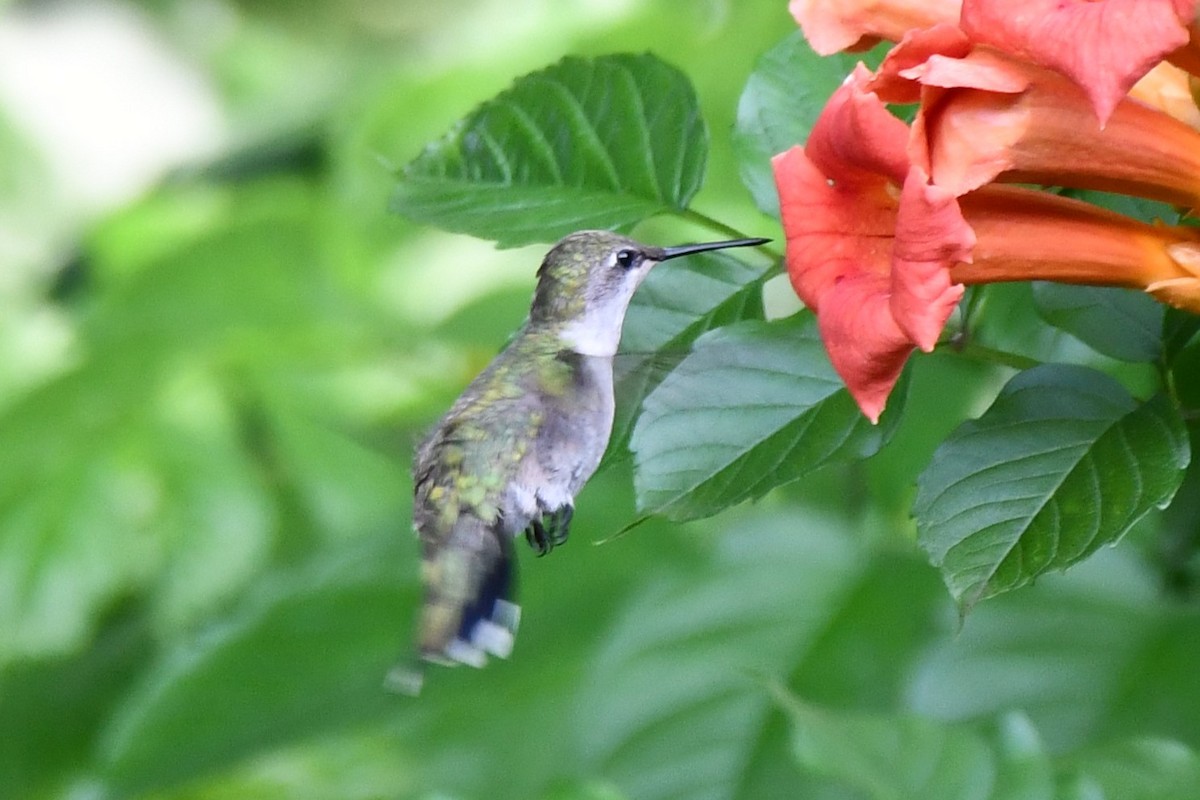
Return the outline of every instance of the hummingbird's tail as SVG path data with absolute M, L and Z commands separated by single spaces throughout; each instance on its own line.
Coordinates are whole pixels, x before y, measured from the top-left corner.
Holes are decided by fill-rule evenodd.
M 448 541 L 426 551 L 423 563 L 425 599 L 420 626 L 420 654 L 424 660 L 452 664 L 461 663 L 481 668 L 489 655 L 505 658 L 511 653 L 520 615 L 519 606 L 514 603 L 516 570 L 512 537 L 470 514 L 462 514 L 455 524 L 455 529 Z

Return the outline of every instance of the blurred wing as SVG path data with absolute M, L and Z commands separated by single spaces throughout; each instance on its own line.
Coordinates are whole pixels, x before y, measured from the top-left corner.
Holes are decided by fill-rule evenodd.
M 459 516 L 448 543 L 425 550 L 422 569 L 425 586 L 425 597 L 420 626 L 420 652 L 423 659 L 446 663 L 462 663 L 478 667 L 486 663 L 487 656 L 507 657 L 511 652 L 520 616 L 519 607 L 514 602 L 516 586 L 512 536 L 470 514 Z

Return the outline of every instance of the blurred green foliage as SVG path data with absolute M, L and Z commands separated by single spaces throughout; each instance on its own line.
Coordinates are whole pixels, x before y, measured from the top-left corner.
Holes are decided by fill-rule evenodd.
M 652 52 L 687 76 L 709 133 L 704 183 L 689 207 L 751 235 L 779 236 L 763 169 L 746 166 L 804 121 L 824 93 L 780 93 L 800 46 L 782 0 L 499 2 L 149 0 L 103 7 L 134 11 L 143 31 L 213 86 L 230 131 L 219 155 L 181 168 L 97 214 L 76 203 L 75 176 L 56 173 L 8 109 L 0 109 L 0 304 L 0 798 L 546 798 L 1195 798 L 1200 775 L 1200 609 L 1195 465 L 1169 513 L 1151 512 L 1119 547 L 976 608 L 962 623 L 937 571 L 920 555 L 909 513 L 918 476 L 959 421 L 982 412 L 1013 370 L 939 353 L 913 364 L 903 416 L 869 444 L 837 439 L 857 457 L 822 467 L 786 462 L 774 478 L 799 480 L 711 520 L 675 526 L 656 519 L 599 548 L 636 514 L 631 460 L 615 456 L 579 498 L 574 543 L 537 562 L 522 553 L 523 628 L 513 659 L 478 670 L 432 670 L 420 699 L 385 694 L 382 677 L 408 650 L 418 599 L 408 470 L 413 444 L 523 318 L 540 248 L 507 251 L 422 227 L 387 212 L 399 167 L 516 77 L 573 55 Z M 1148 369 L 1108 357 L 1187 364 L 1197 359 L 1194 325 L 1166 314 L 1173 340 L 1115 341 L 1101 321 L 1115 309 L 1153 329 L 1158 308 L 1108 296 L 995 286 L 969 301 L 983 344 L 1040 360 L 1080 360 L 1115 376 L 1135 397 Z M 762 317 L 763 267 L 715 258 L 707 285 L 686 264 L 655 274 L 630 321 L 645 347 L 684 348 L 710 327 Z M 723 337 L 813 340 L 802 324 L 747 322 L 700 340 L 715 359 Z M 761 476 L 799 450 L 787 426 L 733 464 Z M 687 241 L 705 220 L 683 217 L 639 226 L 645 239 Z M 796 413 L 832 408 L 849 436 L 852 408 L 819 392 Z M 635 401 L 664 379 L 646 360 L 631 366 Z M 6 15 L 56 15 L 70 6 L 8 3 Z M 661 413 L 633 441 L 669 446 Z M 782 365 L 816 388 L 823 373 Z M 1200 396 L 1180 366 L 1179 396 Z M 617 434 L 623 444 L 634 423 L 627 407 Z

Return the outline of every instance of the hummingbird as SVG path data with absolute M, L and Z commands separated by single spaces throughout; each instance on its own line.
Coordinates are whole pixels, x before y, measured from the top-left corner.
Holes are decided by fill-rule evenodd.
M 762 245 L 770 239 L 752 238 L 668 247 L 649 246 L 610 231 L 588 230 L 570 234 L 553 246 L 542 260 L 528 318 L 507 345 L 472 382 L 421 443 L 414 459 L 414 525 L 421 547 L 424 601 L 419 624 L 419 654 L 425 661 L 483 666 L 489 656 L 509 656 L 521 613 L 514 599 L 515 562 L 514 540 L 522 534 L 540 557 L 566 541 L 574 512 L 574 497 L 596 470 L 607 447 L 614 419 L 613 363 L 630 299 L 654 264 L 699 252 Z

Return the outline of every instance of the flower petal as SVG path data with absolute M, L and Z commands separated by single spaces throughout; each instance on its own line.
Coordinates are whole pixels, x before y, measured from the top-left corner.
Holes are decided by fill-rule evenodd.
M 864 274 L 887 277 L 895 219 L 896 199 L 883 181 L 872 187 L 861 185 L 854 191 L 839 191 L 813 163 L 801 147 L 795 147 L 773 158 L 773 163 L 787 243 L 787 265 L 793 288 L 804 303 L 818 313 L 824 313 L 828 293 L 846 278 Z
M 1130 92 L 1130 97 L 1152 107 L 1164 112 L 1196 129 L 1200 129 L 1200 110 L 1192 93 L 1190 84 L 1192 79 L 1187 72 L 1169 63 L 1163 62 L 1158 65 L 1134 85 Z
M 861 49 L 862 45 L 869 46 L 879 39 L 897 41 L 910 29 L 923 28 L 945 21 L 957 21 L 962 0 L 822 0 L 790 0 L 789 11 L 802 29 L 808 42 L 818 54 L 827 55 L 843 50 Z
M 888 303 L 889 285 L 886 276 L 865 274 L 848 277 L 830 290 L 826 297 L 826 304 L 831 310 L 818 316 L 819 329 L 834 368 L 846 384 L 848 390 L 862 411 L 873 423 L 877 422 L 908 358 L 915 348 L 913 343 L 892 319 Z
M 1195 3 L 1182 0 L 983 0 L 964 0 L 961 18 L 962 29 L 977 42 L 989 44 L 1021 58 L 1052 69 L 1070 78 L 1087 93 L 1096 116 L 1103 125 L 1134 83 L 1171 52 L 1189 43 L 1188 27 L 1195 10 Z
M 1168 252 L 1174 262 L 1188 274 L 1174 278 L 1169 278 L 1154 282 L 1146 286 L 1146 291 L 1152 294 L 1159 301 L 1190 312 L 1200 314 L 1200 243 L 1192 242 L 1177 243 L 1168 247 Z
M 844 84 L 833 94 L 812 128 L 805 149 L 808 156 L 827 177 L 836 182 L 853 185 L 891 180 L 897 187 L 901 185 L 907 173 L 909 164 L 905 146 L 910 132 L 905 124 L 890 113 L 877 95 L 867 88 L 875 76 L 860 63 Z
M 1097 128 L 1090 102 L 1079 88 L 1055 72 L 977 47 L 963 62 L 979 62 L 978 68 L 928 70 L 921 77 L 936 76 L 939 91 L 927 93 L 913 128 L 912 159 L 927 167 L 934 183 L 960 195 L 996 180 L 1115 191 L 1190 207 L 1200 205 L 1200 132 L 1166 114 L 1127 99 L 1116 105 L 1104 130 Z M 1028 88 L 1013 93 L 1017 75 L 1022 75 Z M 964 88 L 947 88 L 955 75 L 963 79 Z
M 862 69 L 829 101 L 804 148 L 794 147 L 773 160 L 787 242 L 787 265 L 792 284 L 800 298 L 818 314 L 820 330 L 832 363 L 865 414 L 874 421 L 882 411 L 889 394 L 916 342 L 931 350 L 963 289 L 950 283 L 948 267 L 956 260 L 968 257 L 973 237 L 958 211 L 952 194 L 928 184 L 925 172 L 910 169 L 905 152 L 909 129 L 888 112 L 878 97 L 862 88 L 871 76 Z
M 892 116 L 874 94 L 861 91 L 861 81 L 870 75 L 862 70 L 833 95 L 813 128 L 806 147 L 796 147 L 775 157 L 773 163 L 787 241 L 788 269 L 796 292 L 811 309 L 822 311 L 825 293 L 846 276 L 864 272 L 887 275 L 899 188 L 908 168 L 905 148 L 909 132 L 904 123 Z
M 956 24 L 942 23 L 926 29 L 913 30 L 906 33 L 900 43 L 888 52 L 876 73 L 866 87 L 880 96 L 887 103 L 914 103 L 921 99 L 922 70 L 930 59 L 936 57 L 963 58 L 970 54 L 973 47 L 972 43 Z
M 794 290 L 818 316 L 819 328 L 832 364 L 867 417 L 876 422 L 914 344 L 895 323 L 888 303 L 891 289 L 889 274 L 897 200 L 882 178 L 873 188 L 862 181 L 854 191 L 832 184 L 816 166 L 801 147 L 793 147 L 773 160 L 787 242 L 787 267 Z
M 905 183 L 895 221 L 895 242 L 891 268 L 891 293 L 889 306 L 893 317 L 909 339 L 926 352 L 932 351 L 947 321 L 963 294 L 964 286 L 951 282 L 950 266 L 961 261 L 971 261 L 976 235 L 963 217 L 956 196 L 940 187 L 928 184 L 926 174 L 918 167 L 913 167 Z

